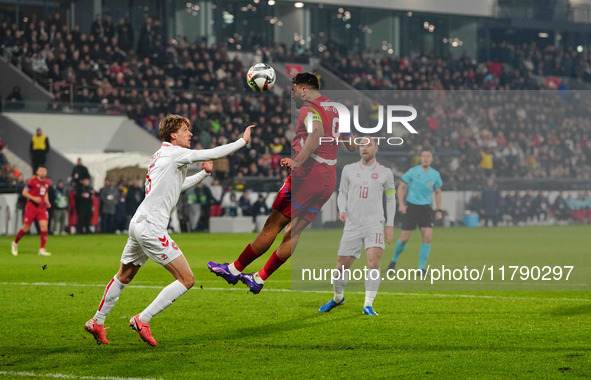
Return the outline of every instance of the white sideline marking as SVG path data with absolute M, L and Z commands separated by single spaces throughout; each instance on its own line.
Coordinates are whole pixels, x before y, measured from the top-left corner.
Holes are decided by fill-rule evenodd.
M 421 293 L 399 292 L 392 292 L 384 291 L 379 294 L 382 295 L 409 296 L 455 297 L 460 298 L 491 299 L 527 300 L 567 301 L 580 302 L 589 303 L 591 299 L 577 298 L 557 298 L 535 297 L 524 297 L 518 296 L 514 297 L 508 296 L 478 295 L 455 294 L 437 293 Z M 92 287 L 97 287 L 104 288 L 107 284 L 85 284 L 57 282 L 0 282 L 0 285 L 33 286 L 47 286 Z M 290 289 L 265 289 L 265 292 L 290 292 L 299 293 L 297 292 L 310 293 L 333 294 L 333 291 L 310 290 L 302 291 L 293 291 Z M 237 291 L 248 291 L 243 287 L 229 287 L 225 288 L 207 287 L 202 289 L 198 287 L 194 287 L 190 290 Z M 129 285 L 128 288 L 151 289 L 162 289 L 166 284 L 160 285 Z M 365 291 L 350 291 L 349 294 L 365 294 Z
M 50 373 L 42 374 L 43 373 L 24 372 L 0 371 L 0 375 L 13 376 L 41 377 L 61 378 L 70 379 L 78 379 L 101 380 L 155 380 L 157 379 L 141 378 L 118 377 L 90 376 L 84 376 L 65 374 L 53 373 L 55 374 Z

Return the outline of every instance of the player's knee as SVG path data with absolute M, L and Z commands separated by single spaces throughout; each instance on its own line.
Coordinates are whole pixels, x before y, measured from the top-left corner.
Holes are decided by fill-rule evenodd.
M 251 245 L 251 247 L 256 246 L 255 251 L 261 250 L 262 249 L 264 251 L 268 250 L 274 241 L 276 237 L 276 234 L 274 234 L 268 231 L 262 231 L 261 233 Z
M 379 269 L 380 267 L 380 260 L 378 259 L 374 260 L 370 260 L 368 261 L 368 265 L 369 269 Z
M 430 244 L 431 242 L 431 236 L 425 236 L 423 239 L 423 243 Z
M 195 283 L 195 279 L 193 274 L 189 274 L 191 275 L 185 276 L 180 280 L 187 289 L 189 289 L 193 287 Z
M 118 275 L 117 278 L 120 282 L 127 285 L 128 284 L 132 281 L 135 275 L 135 273 L 127 273 L 123 272 Z

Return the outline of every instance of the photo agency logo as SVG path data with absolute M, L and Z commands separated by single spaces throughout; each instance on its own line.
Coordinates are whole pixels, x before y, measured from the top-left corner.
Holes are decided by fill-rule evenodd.
M 331 111 L 338 114 L 338 118 L 334 118 L 332 124 L 332 136 L 323 136 L 319 138 L 319 144 L 334 144 L 342 142 L 358 145 L 366 145 L 370 143 L 370 139 L 366 137 L 352 137 L 351 122 L 352 118 L 355 130 L 360 134 L 367 135 L 374 135 L 380 132 L 386 123 L 386 135 L 392 135 L 395 123 L 402 125 L 410 134 L 419 134 L 409 123 L 417 118 L 417 110 L 413 106 L 397 105 L 379 105 L 377 108 L 377 125 L 370 127 L 365 127 L 360 125 L 359 116 L 359 105 L 353 105 L 353 119 L 351 113 L 345 105 L 337 102 L 322 102 L 320 112 Z M 326 114 L 322 115 L 314 108 L 308 107 L 311 110 L 305 119 L 305 123 L 308 133 L 312 133 L 313 129 L 312 125 L 314 121 L 318 121 L 327 120 Z M 375 136 L 374 138 L 379 146 L 382 141 L 388 145 L 401 146 L 404 142 L 403 137 L 393 136 Z

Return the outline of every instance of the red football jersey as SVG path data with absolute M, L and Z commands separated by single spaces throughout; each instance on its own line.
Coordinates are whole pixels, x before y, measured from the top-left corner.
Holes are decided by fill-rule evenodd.
M 338 141 L 339 135 L 338 113 L 334 107 L 322 107 L 320 103 L 331 101 L 323 95 L 308 103 L 300 108 L 294 137 L 292 143 L 293 157 L 296 157 L 302 149 L 307 138 L 308 134 L 306 127 L 306 119 L 310 113 L 315 121 L 320 118 L 324 128 L 324 137 L 334 138 L 333 142 L 322 142 L 314 153 L 303 165 L 307 167 L 322 165 L 322 164 L 336 168 L 336 162 L 338 150 L 338 144 L 334 139 Z
M 29 200 L 27 201 L 32 204 L 39 207 L 46 208 L 44 200 L 45 195 L 48 191 L 51 182 L 49 179 L 45 178 L 43 181 L 39 180 L 37 176 L 35 176 L 26 183 L 25 189 L 33 196 L 37 196 L 41 197 L 43 201 L 39 205 Z

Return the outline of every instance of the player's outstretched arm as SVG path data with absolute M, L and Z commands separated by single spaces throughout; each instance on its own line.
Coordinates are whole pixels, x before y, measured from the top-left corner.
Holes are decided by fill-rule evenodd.
M 245 146 L 250 141 L 251 129 L 255 126 L 253 125 L 247 127 L 242 138 L 232 143 L 227 144 L 210 149 L 196 150 L 183 149 L 178 151 L 175 161 L 179 166 L 186 165 L 195 162 L 199 162 L 215 160 L 219 159 L 231 154 Z
M 213 161 L 207 161 L 202 163 L 202 170 L 194 175 L 192 176 L 186 177 L 184 182 L 181 188 L 181 193 L 195 186 L 209 176 L 210 176 L 213 169 Z

